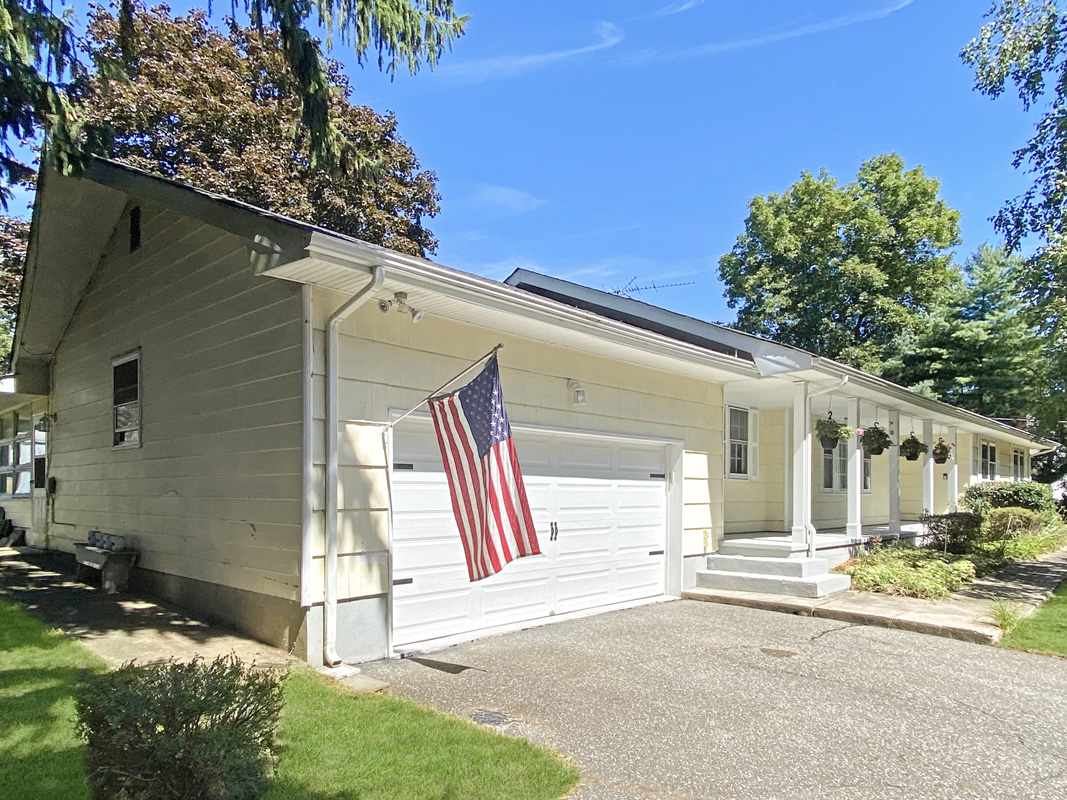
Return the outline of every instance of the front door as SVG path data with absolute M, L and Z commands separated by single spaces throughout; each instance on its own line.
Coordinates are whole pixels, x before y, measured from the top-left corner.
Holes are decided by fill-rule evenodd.
M 47 459 L 48 439 L 47 423 L 43 415 L 33 416 L 32 450 L 32 503 L 31 520 L 34 543 L 39 546 L 47 546 L 49 507 Z

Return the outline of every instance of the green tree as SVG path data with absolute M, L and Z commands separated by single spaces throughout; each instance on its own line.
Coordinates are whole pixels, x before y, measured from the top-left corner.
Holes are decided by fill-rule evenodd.
M 453 0 L 243 0 L 234 0 L 233 9 L 242 8 L 255 27 L 276 30 L 281 50 L 290 67 L 297 95 L 301 98 L 300 111 L 293 127 L 304 126 L 313 163 L 336 172 L 345 171 L 347 146 L 338 130 L 330 125 L 330 69 L 308 27 L 316 22 L 326 29 L 328 47 L 335 34 L 344 45 L 353 49 L 360 64 L 375 58 L 380 68 L 394 74 L 402 65 L 415 73 L 424 62 L 432 68 L 464 29 L 467 18 L 455 15 Z M 30 170 L 12 149 L 12 142 L 28 139 L 43 131 L 48 136 L 53 156 L 64 172 L 78 168 L 89 140 L 82 139 L 80 115 L 64 94 L 68 84 L 84 73 L 72 27 L 72 10 L 33 0 L 4 0 L 0 18 L 0 174 L 7 186 L 26 177 Z M 130 34 L 136 14 L 135 0 L 121 0 L 119 10 L 122 52 L 119 75 L 136 69 L 137 56 Z
M 1025 110 L 1029 111 L 1043 103 L 1047 104 L 1035 127 L 1035 136 L 1014 154 L 1014 167 L 1024 166 L 1034 177 L 1034 183 L 1024 194 L 1007 202 L 993 219 L 996 229 L 1004 235 L 1008 249 L 1016 249 L 1027 235 L 1036 235 L 1043 247 L 1029 262 L 1029 289 L 1038 301 L 1065 295 L 1067 241 L 1064 237 L 1067 206 L 1067 22 L 1058 2 L 1051 0 L 998 0 L 987 14 L 990 20 L 961 52 L 962 60 L 975 69 L 975 89 L 991 97 L 998 97 L 1013 84 Z
M 292 129 L 301 104 L 278 34 L 240 26 L 231 20 L 227 35 L 211 27 L 203 11 L 195 10 L 183 17 L 171 18 L 166 6 L 139 10 L 125 35 L 137 56 L 136 69 L 129 80 L 108 80 L 123 59 L 121 19 L 101 7 L 90 14 L 86 40 L 93 72 L 80 78 L 71 91 L 81 110 L 85 133 L 96 142 L 93 149 L 139 168 L 420 257 L 436 250 L 436 240 L 422 222 L 439 211 L 434 173 L 422 171 L 412 150 L 398 137 L 396 118 L 350 103 L 351 89 L 339 63 L 326 61 L 330 103 L 330 123 L 353 148 L 355 166 L 340 177 L 314 168 L 310 137 Z
M 12 217 L 0 216 L 0 374 L 6 374 L 10 367 L 10 359 L 13 342 L 13 330 L 18 311 L 19 298 L 29 236 L 29 223 L 24 220 Z
M 966 284 L 956 305 L 933 314 L 924 331 L 910 341 L 895 362 L 887 367 L 885 377 L 960 407 L 989 416 L 1017 421 L 1026 419 L 1036 412 L 1038 403 L 1046 391 L 1048 371 L 1043 338 L 1035 325 L 1021 287 L 1024 262 L 1020 256 L 1008 254 L 1004 249 L 983 245 L 964 265 Z
M 950 249 L 959 243 L 959 214 L 939 197 L 940 182 L 925 176 L 921 166 L 905 171 L 903 158 L 896 154 L 883 154 L 862 163 L 856 181 L 842 187 L 825 169 L 815 176 L 807 172 L 783 193 L 753 198 L 743 233 L 731 251 L 719 260 L 719 273 L 726 286 L 729 307 L 737 309 L 736 327 L 813 351 L 878 374 L 900 338 L 920 329 L 923 319 L 941 306 L 959 281 Z

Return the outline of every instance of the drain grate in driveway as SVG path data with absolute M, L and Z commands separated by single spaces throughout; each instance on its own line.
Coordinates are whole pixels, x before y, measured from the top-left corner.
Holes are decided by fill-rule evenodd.
M 502 712 L 486 710 L 481 710 L 475 712 L 470 715 L 472 720 L 479 724 L 494 727 L 501 727 L 521 722 L 521 721 L 510 717 Z

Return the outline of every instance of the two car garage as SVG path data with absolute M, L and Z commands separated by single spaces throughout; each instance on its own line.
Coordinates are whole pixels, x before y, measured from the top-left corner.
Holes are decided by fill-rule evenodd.
M 391 488 L 392 520 L 392 644 L 396 653 L 425 649 L 476 636 L 542 622 L 555 616 L 618 606 L 664 595 L 666 588 L 670 444 L 659 441 L 611 437 L 593 433 L 512 426 L 542 555 L 513 561 L 502 572 L 478 583 L 470 583 L 434 432 L 428 418 L 409 418 L 394 430 Z

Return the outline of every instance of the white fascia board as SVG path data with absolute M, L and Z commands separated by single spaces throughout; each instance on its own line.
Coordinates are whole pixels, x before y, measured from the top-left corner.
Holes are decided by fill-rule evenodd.
M 746 361 L 683 342 L 497 282 L 373 245 L 326 236 L 314 233 L 307 247 L 310 256 L 320 261 L 332 262 L 343 268 L 358 268 L 368 272 L 374 266 L 385 266 L 389 278 L 411 286 L 490 308 L 545 322 L 574 331 L 589 333 L 659 355 L 676 358 L 743 376 L 759 375 L 756 366 Z
M 850 383 L 858 384 L 872 391 L 887 397 L 887 405 L 892 406 L 892 399 L 927 409 L 933 418 L 942 421 L 962 422 L 967 427 L 1025 446 L 1034 454 L 1050 451 L 1059 446 L 1057 442 L 1033 436 L 1012 426 L 938 400 L 920 395 L 885 379 L 874 376 L 855 368 L 821 357 L 814 357 L 814 368 L 832 378 L 848 377 Z

